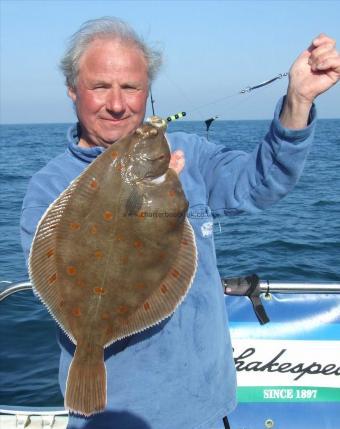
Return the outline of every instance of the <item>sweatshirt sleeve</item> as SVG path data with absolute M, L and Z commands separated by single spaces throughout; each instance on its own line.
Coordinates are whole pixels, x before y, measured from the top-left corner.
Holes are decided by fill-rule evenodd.
M 206 182 L 208 203 L 214 215 L 230 215 L 244 213 L 254 213 L 269 207 L 287 194 L 296 184 L 303 170 L 304 165 L 313 137 L 316 119 L 316 113 L 314 105 L 311 110 L 308 127 L 298 130 L 292 130 L 284 128 L 279 121 L 279 117 L 283 102 L 283 98 L 278 104 L 268 132 L 261 143 L 250 154 L 240 151 L 229 150 L 222 146 L 218 146 L 208 142 L 204 145 L 200 145 L 202 152 L 200 158 L 202 173 Z
M 54 174 L 41 171 L 33 176 L 29 182 L 27 191 L 23 203 L 20 222 L 20 226 L 21 242 L 25 259 L 27 264 L 31 246 L 35 233 L 36 229 L 41 218 L 50 205 L 68 184 L 64 178 Z

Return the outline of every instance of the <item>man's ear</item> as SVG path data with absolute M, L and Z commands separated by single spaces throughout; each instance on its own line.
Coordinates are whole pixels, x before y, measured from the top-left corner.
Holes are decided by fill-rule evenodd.
M 76 94 L 76 90 L 74 88 L 68 87 L 68 89 L 67 93 L 69 97 L 70 97 L 74 104 L 76 102 L 76 98 L 77 98 Z

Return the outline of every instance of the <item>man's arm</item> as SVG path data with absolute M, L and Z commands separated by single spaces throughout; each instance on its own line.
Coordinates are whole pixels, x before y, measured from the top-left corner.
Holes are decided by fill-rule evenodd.
M 23 208 L 20 222 L 20 226 L 21 242 L 26 264 L 28 264 L 28 260 L 31 246 L 36 229 L 39 222 L 42 216 L 45 212 L 48 207 L 48 205 L 44 206 L 38 206 L 26 208 Z
M 289 73 L 289 84 L 286 99 L 280 117 L 280 122 L 285 128 L 294 129 L 299 129 L 303 128 L 307 125 L 309 116 L 310 109 L 316 97 L 337 83 L 340 78 L 340 55 L 336 50 L 336 42 L 325 34 L 321 34 L 313 40 L 309 48 L 301 53 L 292 66 Z
M 225 149 L 216 147 L 214 151 L 211 147 L 202 157 L 205 163 L 202 167 L 208 186 L 208 202 L 213 211 L 217 214 L 235 214 L 243 212 L 252 212 L 269 207 L 289 192 L 295 185 L 300 177 L 313 135 L 313 130 L 315 123 L 315 110 L 311 108 L 316 97 L 327 90 L 338 82 L 340 78 L 340 56 L 335 47 L 335 40 L 321 33 L 312 43 L 310 47 L 299 56 L 290 69 L 288 90 L 282 106 L 279 105 L 269 131 L 262 143 L 250 154 L 232 151 L 228 153 Z
M 294 188 L 303 170 L 304 165 L 313 137 L 316 118 L 315 108 L 313 106 L 310 113 L 310 122 L 307 127 L 297 130 L 284 128 L 279 119 L 283 101 L 277 105 L 274 117 L 269 130 L 261 143 L 255 147 L 251 153 L 246 153 L 242 151 L 229 150 L 225 147 L 207 142 L 200 144 L 200 169 L 207 185 L 207 203 L 215 215 L 234 215 L 247 212 L 252 213 L 268 208 L 278 201 Z
M 22 247 L 24 252 L 25 259 L 27 264 L 31 246 L 37 226 L 41 218 L 50 205 L 68 185 L 73 178 L 72 176 L 69 177 L 61 170 L 60 165 L 68 165 L 62 157 L 62 162 L 55 163 L 54 161 L 51 162 L 32 177 L 28 185 L 27 191 L 23 203 L 20 224 L 20 230 Z

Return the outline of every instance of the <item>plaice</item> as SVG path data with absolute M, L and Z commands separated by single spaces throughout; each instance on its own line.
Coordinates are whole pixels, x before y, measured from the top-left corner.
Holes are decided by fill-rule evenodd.
M 76 351 L 69 370 L 64 406 L 76 413 L 87 415 L 102 411 L 106 405 L 106 374 L 103 355 L 104 348 L 117 340 L 145 330 L 171 315 L 182 301 L 190 288 L 196 269 L 196 248 L 194 234 L 186 216 L 188 205 L 177 175 L 169 166 L 170 151 L 162 129 L 146 124 L 137 129 L 135 133 L 116 142 L 94 161 L 56 200 L 45 213 L 38 226 L 31 249 L 29 261 L 30 276 L 36 292 L 61 327 L 76 345 Z

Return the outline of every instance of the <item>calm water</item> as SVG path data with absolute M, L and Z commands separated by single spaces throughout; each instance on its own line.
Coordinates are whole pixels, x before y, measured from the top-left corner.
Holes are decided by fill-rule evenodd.
M 283 281 L 340 282 L 340 120 L 319 120 L 314 145 L 309 156 L 303 176 L 294 191 L 274 207 L 258 215 L 222 218 L 215 224 L 215 237 L 219 269 L 222 276 L 237 276 L 255 272 L 263 279 Z M 45 310 L 29 292 L 22 292 L 0 303 L 0 404 L 15 405 L 61 405 L 62 401 L 57 384 L 58 348 L 55 342 L 54 326 Z M 15 282 L 28 279 L 19 239 L 19 220 L 22 201 L 30 176 L 54 156 L 64 150 L 67 124 L 45 124 L 41 125 L 4 125 L 0 127 L 1 137 L 0 180 L 1 188 L 0 213 L 0 279 Z M 210 139 L 218 141 L 230 148 L 250 151 L 264 135 L 269 125 L 269 121 L 218 121 L 211 126 Z M 199 122 L 178 122 L 170 125 L 170 130 L 180 130 L 205 135 L 204 125 Z

